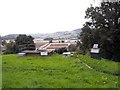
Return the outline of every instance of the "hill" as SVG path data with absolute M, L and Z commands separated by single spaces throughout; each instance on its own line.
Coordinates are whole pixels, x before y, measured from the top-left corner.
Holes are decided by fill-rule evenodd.
M 81 29 L 75 29 L 77 30 L 69 31 L 65 31 L 52 33 L 40 34 L 41 33 L 33 34 L 29 34 L 32 36 L 36 39 L 38 38 L 41 39 L 48 38 L 48 37 L 56 39 L 68 39 L 77 38 L 80 33 L 81 33 Z M 9 39 L 16 39 L 16 37 L 20 34 L 8 34 L 10 35 L 2 36 L 3 41 L 4 40 Z
M 48 38 L 59 39 L 68 39 L 77 38 L 79 34 L 80 34 L 82 30 L 80 29 L 75 29 L 77 30 L 69 31 L 57 32 L 53 33 L 43 34 L 31 34 L 34 38 L 38 38 L 42 39 L 46 38 L 50 37 Z
M 2 36 L 2 40 L 7 40 L 16 39 L 16 37 L 20 34 L 8 34 L 10 35 Z

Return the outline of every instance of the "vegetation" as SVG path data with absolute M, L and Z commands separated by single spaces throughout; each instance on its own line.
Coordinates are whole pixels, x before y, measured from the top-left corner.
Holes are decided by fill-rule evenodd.
M 50 41 L 54 39 L 52 38 L 46 38 L 43 40 L 47 40 Z
M 82 29 L 81 37 L 82 45 L 81 50 L 85 53 L 87 53 L 93 45 L 94 43 L 98 43 L 99 44 L 101 49 L 101 53 L 102 57 L 116 61 L 120 61 L 120 56 L 119 58 L 120 50 L 120 37 L 119 39 L 120 33 L 120 1 L 118 2 L 101 2 L 101 5 L 98 7 L 92 7 L 94 6 L 89 7 L 86 11 L 86 15 L 85 18 L 90 20 L 90 21 L 85 23 L 83 28 Z
M 4 54 L 12 54 L 20 52 L 24 50 L 35 50 L 35 45 L 33 41 L 34 38 L 31 36 L 24 35 L 20 35 L 16 38 L 15 42 L 11 41 L 8 43 L 6 43 L 3 39 L 2 45 L 6 46 L 6 51 L 5 49 Z
M 104 73 L 110 74 L 118 76 L 120 75 L 120 71 L 118 71 L 119 69 L 118 70 L 119 63 L 108 61 L 110 60 L 103 59 L 101 60 L 91 59 L 90 56 L 80 56 L 79 58 L 88 65 L 94 69 L 98 71 L 100 71 Z
M 64 43 L 66 41 L 62 40 L 61 43 Z
M 7 43 L 4 39 L 3 41 L 0 39 L 2 42 L 1 43 L 3 46 L 7 44 Z
M 16 41 L 16 50 L 20 52 L 24 50 L 35 50 L 35 45 L 33 39 L 35 39 L 31 36 L 24 35 L 20 35 L 16 38 L 15 43 Z
M 4 54 L 12 54 L 16 53 L 16 51 L 15 42 L 11 41 L 9 43 L 5 43 L 5 41 L 3 42 L 4 44 L 2 45 L 6 46 L 6 50 L 2 52 L 4 52 Z
M 79 56 L 78 58 L 70 57 L 63 57 L 60 55 L 56 55 L 44 57 L 37 56 L 39 57 L 32 57 L 28 56 L 24 57 L 16 57 L 16 55 L 11 55 L 3 55 L 2 65 L 3 67 L 3 79 L 2 84 L 3 82 L 3 88 L 117 88 L 119 87 L 118 78 L 118 63 L 116 62 L 111 61 L 103 59 L 104 60 L 98 60 L 92 59 L 88 56 Z M 87 66 L 88 64 L 89 66 L 89 67 Z
M 71 51 L 76 51 L 77 47 L 78 46 L 74 44 L 70 44 L 72 45 L 69 45 L 68 50 Z
M 59 54 L 63 54 L 63 52 L 67 52 L 68 51 L 67 48 L 60 48 L 57 50 L 54 51 Z

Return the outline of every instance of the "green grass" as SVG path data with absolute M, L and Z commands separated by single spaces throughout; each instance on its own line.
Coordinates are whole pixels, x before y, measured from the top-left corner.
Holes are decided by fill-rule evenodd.
M 86 63 L 94 69 L 98 71 L 104 72 L 105 73 L 112 74 L 117 76 L 120 75 L 120 70 L 119 72 L 118 66 L 120 66 L 120 63 L 115 62 L 108 60 L 104 59 L 100 60 L 91 59 L 90 56 L 82 56 L 82 54 L 79 58 L 81 61 Z
M 3 55 L 2 59 L 2 63 L 3 71 L 2 70 L 3 78 L 2 82 L 3 84 L 3 88 L 118 88 L 118 64 L 119 63 L 105 60 L 96 60 L 92 59 L 88 56 L 80 56 L 79 58 L 69 57 L 63 57 L 60 55 L 56 55 L 44 57 L 39 57 L 41 56 L 35 57 L 16 57 L 16 55 Z M 83 64 L 83 62 L 87 64 L 93 68 L 94 69 L 89 69 L 88 67 Z

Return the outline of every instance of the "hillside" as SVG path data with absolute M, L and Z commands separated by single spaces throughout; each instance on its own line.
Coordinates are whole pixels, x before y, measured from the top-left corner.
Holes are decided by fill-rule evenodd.
M 20 34 L 8 34 L 10 35 L 2 36 L 3 41 L 4 40 L 16 39 L 16 37 Z
M 29 34 L 32 36 L 36 39 L 38 39 L 36 38 L 42 39 L 50 37 L 56 39 L 68 39 L 77 38 L 80 33 L 81 33 L 81 29 L 75 29 L 77 30 L 69 31 L 57 32 L 53 33 L 39 34 L 41 33 L 33 34 Z M 16 37 L 20 34 L 12 34 L 8 35 L 2 37 L 3 40 L 10 39 L 16 39 Z

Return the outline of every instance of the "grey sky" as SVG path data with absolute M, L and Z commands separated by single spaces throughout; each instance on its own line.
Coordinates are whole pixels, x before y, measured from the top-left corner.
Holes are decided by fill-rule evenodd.
M 19 34 L 26 33 L 24 34 L 37 33 L 50 33 L 60 31 L 66 31 L 73 30 L 79 28 L 81 28 L 85 21 L 84 17 L 85 15 L 85 11 L 90 5 L 95 0 L 1 0 L 0 3 L 0 32 L 3 37 L 3 35 L 12 34 Z

